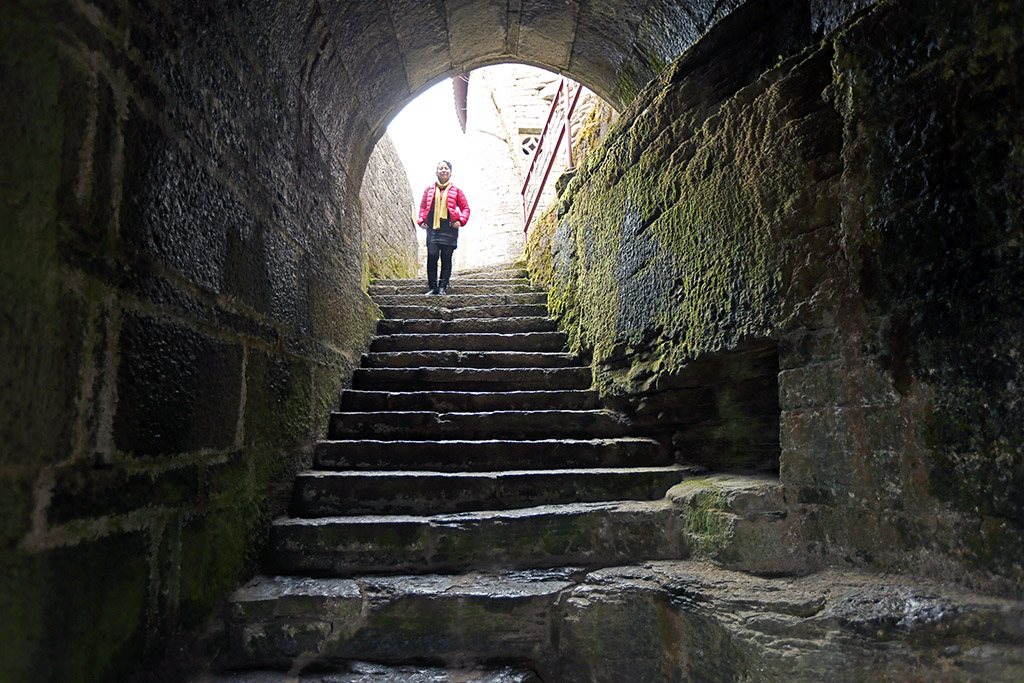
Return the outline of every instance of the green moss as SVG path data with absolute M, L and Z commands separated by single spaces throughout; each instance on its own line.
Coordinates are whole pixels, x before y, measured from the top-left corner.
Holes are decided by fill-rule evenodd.
M 814 171 L 803 159 L 810 152 L 798 121 L 781 116 L 787 88 L 814 104 L 814 86 L 792 86 L 779 75 L 723 104 L 717 115 L 702 121 L 679 111 L 680 86 L 659 78 L 660 89 L 648 88 L 597 150 L 592 151 L 561 199 L 560 217 L 543 215 L 532 232 L 528 249 L 532 277 L 550 288 L 549 308 L 568 334 L 572 351 L 591 352 L 598 364 L 626 356 L 660 374 L 676 372 L 699 355 L 734 345 L 740 338 L 768 335 L 777 316 L 783 277 L 780 235 L 789 228 L 800 229 L 798 213 L 813 182 Z M 810 53 L 806 79 L 827 78 L 827 62 Z M 619 392 L 618 383 L 629 383 L 629 370 L 605 375 L 604 393 Z
M 415 259 L 393 250 L 386 249 L 382 251 L 372 251 L 364 243 L 364 252 L 366 256 L 364 263 L 363 288 L 379 280 L 388 279 L 412 278 L 416 276 L 417 266 Z
M 692 497 L 683 514 L 684 529 L 693 539 L 696 553 L 702 556 L 717 557 L 728 544 L 732 535 L 732 523 L 726 512 L 729 505 L 728 496 L 711 482 L 707 482 L 696 495 Z M 691 482 L 694 487 L 700 484 Z
M 5 616 L 0 622 L 0 679 L 7 681 L 38 680 L 116 681 L 125 679 L 134 667 L 130 653 L 138 651 L 144 645 L 146 624 L 145 616 L 149 593 L 148 543 L 141 534 L 126 534 L 30 555 L 22 552 L 6 555 L 0 566 L 0 608 Z
M 182 623 L 187 627 L 197 624 L 209 615 L 213 610 L 238 583 L 253 572 L 269 518 L 262 505 L 251 497 L 235 495 L 228 506 L 214 509 L 186 526 L 181 534 L 180 585 L 177 605 Z
M 859 149 L 867 228 L 860 249 L 853 249 L 872 313 L 893 321 L 885 330 L 881 361 L 904 396 L 923 384 L 935 400 L 921 434 L 931 452 L 929 484 L 933 493 L 963 512 L 1004 518 L 1024 528 L 1024 404 L 1019 400 L 1024 374 L 1018 355 L 1024 309 L 1024 262 L 1020 258 L 1024 221 L 1024 129 L 1021 124 L 1019 97 L 1010 96 L 1022 77 L 1020 54 L 1024 54 L 1024 10 L 1019 3 L 994 2 L 932 7 L 918 11 L 890 5 L 871 13 L 837 37 L 834 70 L 838 106 Z M 899 26 L 894 36 L 878 35 L 879 26 Z M 1000 554 L 978 552 L 981 558 Z
M 251 445 L 272 444 L 291 444 L 309 439 L 311 416 L 311 364 L 303 359 L 272 356 L 253 350 L 249 352 L 246 364 L 245 442 Z
M 34 502 L 31 483 L 22 472 L 13 472 L 9 473 L 0 473 L 0 487 L 5 493 L 0 499 L 0 553 L 14 548 L 22 536 L 29 529 Z
M 633 102 L 647 81 L 638 74 L 633 64 L 629 62 L 625 62 L 616 72 L 616 92 L 623 103 L 628 104 Z

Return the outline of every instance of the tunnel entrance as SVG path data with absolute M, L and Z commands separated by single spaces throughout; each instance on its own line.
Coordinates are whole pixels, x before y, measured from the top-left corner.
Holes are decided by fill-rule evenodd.
M 280 670 L 348 661 L 369 651 L 388 661 L 540 662 L 548 680 L 694 679 L 767 675 L 783 681 L 828 676 L 1019 678 L 1022 574 L 1020 292 L 1020 126 L 1021 4 L 989 0 L 965 3 L 849 0 L 369 2 L 11 2 L 0 4 L 4 90 L 0 130 L 2 354 L 3 506 L 0 658 L 17 680 L 131 680 L 164 655 L 180 673 L 200 660 L 184 653 L 225 596 L 257 570 L 270 519 L 282 511 L 296 471 L 306 466 L 375 331 L 381 310 L 368 293 L 366 206 L 358 199 L 370 153 L 396 111 L 432 82 L 493 63 L 526 62 L 575 77 L 623 112 L 607 141 L 565 187 L 528 267 L 576 352 L 590 353 L 610 396 L 619 396 L 686 461 L 715 472 L 654 501 L 562 517 L 560 531 L 516 512 L 491 519 L 505 535 L 504 557 L 518 561 L 517 542 L 541 555 L 578 557 L 590 536 L 657 560 L 582 574 L 573 567 L 510 569 L 504 574 L 365 576 L 266 577 L 241 591 L 229 610 L 264 666 Z M 380 540 L 389 547 L 490 558 L 491 545 L 461 534 L 475 523 L 460 517 L 432 521 L 454 535 L 417 538 L 400 514 Z M 781 451 L 768 439 L 780 402 Z M 372 524 L 356 520 L 353 551 Z M 334 547 L 330 523 L 312 531 Z M 617 367 L 620 348 L 640 350 Z M 653 338 L 660 357 L 641 357 Z M 225 644 L 217 629 L 206 653 Z M 730 476 L 747 467 L 768 475 Z
M 456 271 L 515 262 L 523 257 L 524 240 L 522 187 L 537 153 L 537 139 L 543 129 L 562 77 L 547 70 L 522 64 L 505 63 L 475 69 L 466 76 L 466 127 L 460 129 L 452 83 L 445 78 L 412 101 L 389 123 L 388 134 L 410 180 L 414 202 L 418 204 L 423 188 L 434 182 L 434 167 L 443 158 L 453 163 L 453 182 L 468 195 L 473 215 L 472 224 L 464 231 L 453 260 Z M 569 125 L 576 138 L 572 142 L 577 160 L 581 162 L 587 150 L 594 146 L 617 115 L 610 105 L 588 89 L 582 88 Z M 551 135 L 544 143 L 537 168 L 542 169 L 550 160 L 551 168 L 537 202 L 541 211 L 554 202 L 556 180 L 568 166 L 567 140 L 555 149 L 556 135 Z M 565 118 L 565 97 L 560 98 L 551 130 Z M 420 252 L 425 253 L 424 232 L 417 232 Z M 536 171 L 531 191 L 536 191 L 542 172 Z M 376 146 L 374 156 L 388 142 L 383 138 Z M 373 221 L 377 210 L 367 211 L 367 221 Z M 377 161 L 372 155 L 368 172 L 373 170 Z M 581 86 L 569 80 L 574 93 Z

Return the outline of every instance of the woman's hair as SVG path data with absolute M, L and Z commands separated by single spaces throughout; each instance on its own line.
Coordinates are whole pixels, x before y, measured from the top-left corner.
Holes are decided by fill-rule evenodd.
M 443 163 L 447 165 L 450 171 L 452 170 L 452 163 L 446 160 L 441 160 L 438 164 Z

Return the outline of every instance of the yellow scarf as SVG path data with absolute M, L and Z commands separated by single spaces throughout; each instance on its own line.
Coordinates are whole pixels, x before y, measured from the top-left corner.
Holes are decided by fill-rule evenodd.
M 435 184 L 434 204 L 434 212 L 432 229 L 437 231 L 440 227 L 440 220 L 449 218 L 447 202 L 447 195 L 448 191 L 451 186 L 451 181 L 442 186 L 439 182 Z

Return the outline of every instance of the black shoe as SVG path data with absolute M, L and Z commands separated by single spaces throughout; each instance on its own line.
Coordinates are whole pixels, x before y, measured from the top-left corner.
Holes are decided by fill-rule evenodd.
M 430 295 L 435 295 L 439 294 L 439 289 L 436 285 L 430 284 L 428 290 L 424 293 Z
M 440 295 L 446 295 L 447 291 L 446 287 L 441 286 L 443 287 L 439 287 L 436 293 Z

